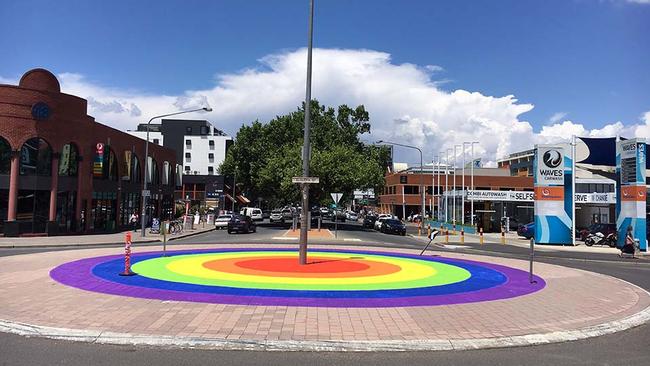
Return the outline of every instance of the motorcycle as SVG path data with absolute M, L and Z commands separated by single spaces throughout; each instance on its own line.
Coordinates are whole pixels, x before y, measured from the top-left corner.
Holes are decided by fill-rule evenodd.
M 589 246 L 598 245 L 606 245 L 610 247 L 616 247 L 617 237 L 616 233 L 611 233 L 606 236 L 600 232 L 590 233 L 585 240 L 585 245 Z

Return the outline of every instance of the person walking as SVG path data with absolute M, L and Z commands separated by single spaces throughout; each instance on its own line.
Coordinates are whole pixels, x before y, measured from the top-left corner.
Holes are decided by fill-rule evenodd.
M 619 257 L 622 257 L 624 253 L 625 254 L 631 254 L 632 258 L 635 258 L 636 244 L 636 242 L 633 235 L 633 230 L 632 226 L 628 226 L 627 230 L 623 247 L 621 249 L 621 253 L 619 253 Z
M 137 232 L 138 222 L 139 221 L 137 213 L 133 212 L 129 220 L 130 223 L 133 228 L 134 232 Z

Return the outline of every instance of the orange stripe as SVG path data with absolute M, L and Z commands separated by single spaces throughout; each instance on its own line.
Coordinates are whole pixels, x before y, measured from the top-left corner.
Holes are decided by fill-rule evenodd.
M 203 263 L 203 267 L 212 270 L 243 275 L 290 277 L 321 278 L 335 278 L 345 276 L 359 277 L 388 275 L 400 271 L 401 267 L 393 264 L 361 259 L 342 259 L 346 261 L 353 261 L 368 267 L 361 271 L 346 272 L 289 272 L 269 271 L 262 268 L 258 270 L 243 268 L 237 265 L 238 262 L 254 260 L 256 259 L 265 260 L 282 259 L 280 260 L 291 259 L 297 261 L 297 257 L 286 256 L 288 257 L 251 257 L 214 260 Z M 336 259 L 331 257 L 310 257 L 309 262 L 326 261 Z
M 621 201 L 646 201 L 646 188 L 643 184 L 643 186 L 621 186 Z
M 564 200 L 564 186 L 559 186 L 555 187 L 534 187 L 534 199 L 537 200 L 542 201 L 546 200 L 551 201 L 559 201 Z

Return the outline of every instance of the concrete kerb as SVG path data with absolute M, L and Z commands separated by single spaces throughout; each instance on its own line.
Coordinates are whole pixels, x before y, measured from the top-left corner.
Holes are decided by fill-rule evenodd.
M 438 351 L 455 351 L 530 346 L 581 340 L 611 334 L 640 326 L 650 321 L 650 306 L 637 313 L 622 319 L 574 330 L 531 334 L 516 336 L 459 340 L 405 340 L 359 341 L 330 340 L 326 341 L 262 340 L 232 340 L 217 338 L 178 337 L 168 336 L 143 335 L 92 330 L 84 330 L 41 326 L 9 321 L 0 319 L 0 332 L 10 333 L 28 337 L 37 337 L 100 344 L 174 348 L 190 348 L 220 350 L 285 351 L 370 352 Z M 618 279 L 640 289 L 650 296 L 650 292 L 626 281 Z

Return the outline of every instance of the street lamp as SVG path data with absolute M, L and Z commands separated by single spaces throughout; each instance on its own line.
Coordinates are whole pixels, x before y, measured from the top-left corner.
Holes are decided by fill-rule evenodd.
M 453 182 L 454 186 L 453 211 L 453 223 L 455 226 L 456 222 L 456 198 L 457 194 L 456 187 L 457 189 L 457 184 L 456 177 L 457 179 L 456 166 L 456 159 L 457 153 L 456 148 L 461 147 L 463 146 L 459 145 L 454 145 L 454 157 L 453 155 L 454 175 Z
M 375 143 L 380 144 L 386 144 L 404 147 L 418 150 L 420 155 L 420 187 L 421 201 L 421 219 L 424 220 L 425 210 L 425 193 L 422 184 L 424 179 L 423 170 L 423 159 L 422 150 L 415 146 L 408 145 L 392 142 L 380 140 Z
M 471 148 L 471 169 L 470 167 L 471 174 L 471 180 L 470 184 L 472 192 L 474 189 L 474 144 L 478 144 L 480 142 L 470 142 Z M 474 224 L 474 200 L 473 198 L 470 202 L 471 208 L 470 207 L 471 215 L 471 225 L 473 228 Z
M 211 112 L 213 108 L 207 107 L 183 111 L 176 112 L 152 117 L 147 123 L 146 137 L 145 142 L 145 152 L 144 163 L 145 167 L 144 172 L 143 186 L 142 197 L 142 205 L 141 212 L 142 210 L 141 221 L 141 236 L 144 237 L 146 236 L 145 230 L 146 218 L 145 219 L 146 213 L 147 196 L 145 196 L 147 189 L 148 165 L 148 148 L 150 125 L 153 120 L 160 118 L 172 116 L 194 112 L 200 111 Z

